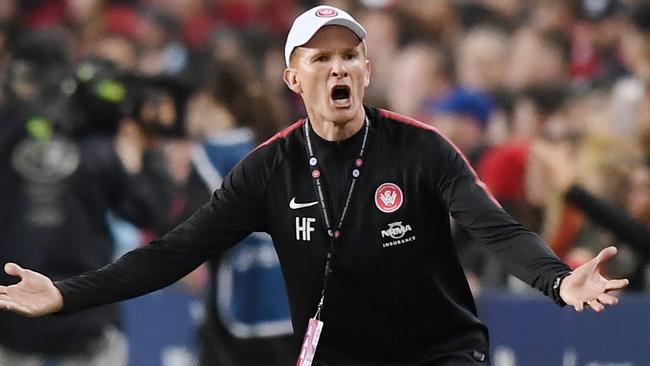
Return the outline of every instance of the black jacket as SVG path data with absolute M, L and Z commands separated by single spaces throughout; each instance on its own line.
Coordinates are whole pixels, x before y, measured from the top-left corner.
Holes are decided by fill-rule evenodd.
M 422 123 L 382 110 L 366 108 L 370 129 L 366 155 L 339 238 L 335 243 L 322 318 L 325 324 L 317 355 L 319 361 L 335 365 L 404 365 L 419 364 L 445 352 L 464 350 L 488 351 L 487 330 L 477 317 L 475 306 L 451 239 L 449 214 L 466 227 L 474 238 L 499 257 L 511 273 L 548 295 L 555 277 L 569 270 L 547 247 L 539 237 L 510 218 L 490 196 L 462 155 L 445 137 Z M 222 252 L 252 231 L 264 231 L 271 234 L 283 268 L 296 336 L 302 337 L 309 317 L 314 315 L 323 285 L 323 273 L 329 241 L 317 196 L 306 153 L 304 120 L 300 120 L 259 147 L 240 162 L 226 178 L 211 200 L 184 223 L 150 245 L 127 254 L 115 263 L 87 275 L 56 283 L 64 295 L 65 313 L 137 296 L 172 283 L 212 255 Z M 338 143 L 326 142 L 311 133 L 326 191 L 325 197 L 332 221 L 336 221 L 344 198 L 347 194 L 348 178 L 362 139 L 363 129 L 350 139 Z

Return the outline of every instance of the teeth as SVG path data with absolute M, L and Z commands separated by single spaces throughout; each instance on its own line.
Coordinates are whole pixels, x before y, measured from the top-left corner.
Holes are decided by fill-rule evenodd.
M 337 99 L 333 100 L 335 105 L 345 105 L 349 104 L 349 98 L 345 98 L 347 99 Z

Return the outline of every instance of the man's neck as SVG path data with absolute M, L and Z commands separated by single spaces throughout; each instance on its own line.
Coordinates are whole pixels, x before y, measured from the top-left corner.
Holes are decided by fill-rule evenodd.
M 360 112 L 351 120 L 346 122 L 338 123 L 327 121 L 322 119 L 309 117 L 311 124 L 311 126 L 316 134 L 327 141 L 342 141 L 351 137 L 362 128 L 365 118 L 365 113 Z

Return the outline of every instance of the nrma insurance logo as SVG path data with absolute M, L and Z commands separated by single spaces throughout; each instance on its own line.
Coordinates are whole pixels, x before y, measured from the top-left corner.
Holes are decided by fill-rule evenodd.
M 381 235 L 383 239 L 388 238 L 392 239 L 391 241 L 385 242 L 381 246 L 385 248 L 412 242 L 415 240 L 415 235 L 407 236 L 407 234 L 413 230 L 410 224 L 404 225 L 402 221 L 394 222 L 388 224 L 388 228 L 381 231 Z

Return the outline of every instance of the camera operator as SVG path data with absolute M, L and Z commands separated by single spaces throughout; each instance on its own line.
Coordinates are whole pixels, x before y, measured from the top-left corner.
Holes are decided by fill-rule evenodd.
M 109 210 L 141 227 L 163 229 L 176 188 L 167 171 L 163 156 L 158 151 L 161 133 L 172 129 L 177 117 L 170 100 L 151 99 L 148 93 L 138 98 L 139 81 L 128 80 L 110 63 L 97 59 L 82 63 L 74 70 L 63 36 L 50 30 L 46 33 L 24 34 L 13 46 L 5 82 L 4 99 L 0 109 L 0 245 L 0 260 L 25 263 L 55 278 L 65 278 L 108 264 L 113 258 L 113 242 L 106 218 Z M 4 312 L 0 314 L 0 365 L 127 365 L 128 347 L 120 328 L 119 312 L 116 306 L 110 305 L 69 317 L 27 319 Z M 0 283 L 9 284 L 15 281 L 2 273 Z

